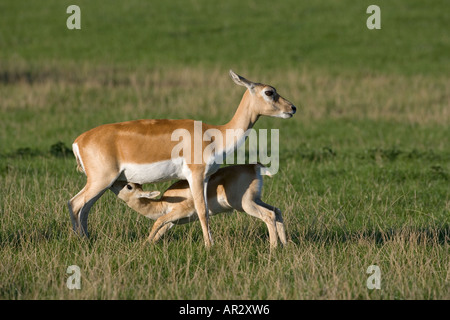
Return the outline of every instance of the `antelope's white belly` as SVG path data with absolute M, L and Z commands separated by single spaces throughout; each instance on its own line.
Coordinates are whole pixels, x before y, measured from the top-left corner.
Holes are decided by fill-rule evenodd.
M 178 158 L 147 164 L 143 164 L 127 163 L 122 165 L 121 170 L 122 172 L 118 179 L 119 180 L 141 184 L 179 179 L 186 179 L 186 171 L 184 162 L 182 158 Z

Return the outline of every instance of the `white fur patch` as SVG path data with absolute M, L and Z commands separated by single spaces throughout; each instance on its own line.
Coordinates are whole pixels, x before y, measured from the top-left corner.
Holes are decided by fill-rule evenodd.
M 273 96 L 268 96 L 264 93 L 267 91 L 274 91 L 274 94 L 276 94 L 274 89 L 268 88 L 269 87 L 265 87 L 264 89 L 260 91 L 260 94 L 266 102 L 271 103 L 273 102 Z
M 79 151 L 79 147 L 78 147 L 77 143 L 74 143 L 72 146 L 73 151 L 76 156 L 78 159 L 80 163 L 84 173 L 85 171 L 86 173 L 85 168 Z
M 119 180 L 141 184 L 165 181 L 176 179 L 187 179 L 183 157 L 162 161 L 149 164 L 143 164 L 127 163 L 122 165 L 121 170 L 122 172 L 118 179 Z

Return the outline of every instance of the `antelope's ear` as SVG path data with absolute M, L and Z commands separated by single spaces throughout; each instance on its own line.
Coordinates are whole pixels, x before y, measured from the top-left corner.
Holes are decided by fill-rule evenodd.
M 254 82 L 250 81 L 239 75 L 230 70 L 229 73 L 233 81 L 238 85 L 246 87 L 252 94 L 256 85 Z
M 153 199 L 159 196 L 160 194 L 160 192 L 158 191 L 152 191 L 150 192 L 143 192 L 139 193 L 137 197 L 140 198 L 144 198 Z

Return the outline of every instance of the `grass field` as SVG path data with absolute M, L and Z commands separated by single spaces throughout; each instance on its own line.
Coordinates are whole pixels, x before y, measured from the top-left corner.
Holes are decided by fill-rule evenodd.
M 316 1 L 312 4 L 295 1 L 228 1 L 214 4 L 207 1 L 123 2 L 78 1 L 82 14 L 82 30 L 69 31 L 66 27 L 68 1 L 6 1 L 0 3 L 0 274 L 0 299 L 450 299 L 450 42 L 445 1 L 432 1 L 424 5 L 419 1 L 377 1 L 382 11 L 382 29 L 370 31 L 366 27 L 368 1 Z M 210 220 L 215 247 L 205 251 L 199 223 L 174 227 L 159 244 L 142 246 L 152 223 L 128 208 L 109 191 L 92 207 L 89 224 L 91 239 L 81 239 L 72 233 L 66 202 L 84 186 L 85 177 L 78 172 L 69 146 L 79 134 L 101 124 L 144 118 L 192 118 L 215 124 L 226 123 L 232 116 L 244 91 L 232 83 L 227 73 L 230 68 L 254 81 L 270 84 L 299 108 L 292 120 L 260 118 L 256 128 L 280 128 L 280 171 L 272 178 L 265 178 L 263 200 L 282 209 L 289 240 L 287 247 L 270 251 L 265 224 L 242 213 L 214 217 Z M 77 264 L 81 271 L 82 290 L 68 290 L 66 267 Z M 381 290 L 368 290 L 366 269 L 377 264 L 381 271 Z M 170 183 L 162 183 L 145 187 L 163 191 Z

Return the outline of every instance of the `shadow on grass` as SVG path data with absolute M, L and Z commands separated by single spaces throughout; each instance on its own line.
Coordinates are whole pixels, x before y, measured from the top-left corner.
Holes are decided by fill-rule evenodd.
M 49 156 L 57 158 L 73 157 L 72 150 L 66 146 L 64 142 L 58 141 L 50 146 L 49 150 L 40 150 L 36 148 L 26 147 L 22 148 L 18 148 L 13 151 L 8 153 L 0 154 L 0 158 L 10 158 L 12 159 L 23 158 L 44 157 Z
M 441 245 L 450 244 L 450 225 L 444 225 L 437 227 L 409 228 L 396 229 L 392 228 L 386 230 L 372 229 L 374 230 L 351 231 L 341 230 L 319 231 L 309 231 L 304 234 L 297 233 L 295 234 L 291 234 L 291 240 L 296 244 L 300 244 L 304 242 L 308 242 L 330 244 L 356 242 L 364 241 L 365 242 L 372 242 L 377 245 L 382 245 L 389 242 L 399 241 L 420 244 L 436 244 Z
M 312 243 L 330 245 L 348 243 L 371 243 L 377 245 L 395 242 L 407 242 L 411 244 L 444 245 L 450 244 L 450 224 L 444 224 L 439 226 L 390 228 L 385 230 L 378 229 L 352 230 L 339 229 L 331 230 L 287 231 L 288 236 L 293 243 L 297 245 Z M 48 225 L 30 230 L 5 230 L 0 233 L 0 248 L 11 247 L 19 248 L 27 245 L 45 242 L 54 242 L 69 243 L 73 241 L 83 243 L 90 246 L 107 238 L 119 242 L 145 243 L 151 228 L 118 232 L 107 229 L 90 230 L 89 238 L 76 234 L 66 222 L 55 222 Z M 185 230 L 170 230 L 155 244 L 160 244 L 164 242 L 186 242 L 203 243 L 203 237 L 200 229 L 187 226 Z M 240 237 L 243 242 L 268 242 L 267 230 L 261 227 L 257 235 L 254 233 L 243 238 L 242 234 L 247 234 L 246 230 L 241 230 L 227 234 L 219 235 L 219 238 L 233 238 Z

